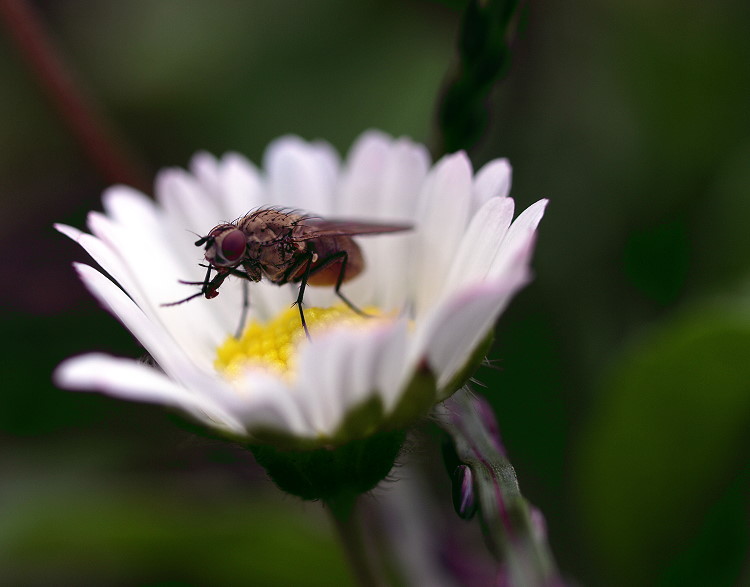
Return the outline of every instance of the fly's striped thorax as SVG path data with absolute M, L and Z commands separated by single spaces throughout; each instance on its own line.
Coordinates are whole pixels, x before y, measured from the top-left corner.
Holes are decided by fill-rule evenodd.
M 302 218 L 304 217 L 298 214 L 288 213 L 275 209 L 267 208 L 254 211 L 237 221 L 237 227 L 244 232 L 249 242 L 266 243 L 275 242 L 291 236 L 294 229 Z

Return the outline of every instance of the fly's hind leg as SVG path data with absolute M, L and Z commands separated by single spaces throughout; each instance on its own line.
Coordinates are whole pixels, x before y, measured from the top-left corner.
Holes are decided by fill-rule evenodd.
M 302 278 L 300 282 L 300 286 L 297 299 L 294 303 L 298 308 L 303 329 L 308 340 L 312 340 L 305 320 L 303 308 L 303 302 L 304 294 L 311 271 L 313 261 L 313 257 L 312 253 L 306 253 L 300 263 L 295 265 L 295 269 L 305 263 L 305 270 Z
M 341 287 L 345 278 L 348 259 L 348 253 L 345 251 L 340 251 L 331 255 L 327 258 L 316 268 L 316 272 L 340 260 L 341 262 L 341 266 L 334 289 L 334 293 L 354 312 L 361 316 L 370 318 L 373 316 L 363 311 L 347 298 L 341 291 Z
M 309 253 L 305 254 L 300 261 L 293 266 L 286 274 L 293 275 L 299 267 L 304 265 L 305 269 L 302 277 L 300 281 L 300 286 L 297 299 L 294 304 L 298 306 L 302 325 L 308 339 L 312 340 L 305 320 L 303 308 L 303 301 L 304 295 L 310 276 L 339 261 L 341 262 L 341 268 L 339 272 L 334 290 L 336 294 L 351 310 L 364 317 L 373 317 L 359 308 L 346 297 L 340 290 L 345 277 L 348 255 L 347 251 L 339 251 L 322 260 L 312 271 L 313 259 L 313 254 Z

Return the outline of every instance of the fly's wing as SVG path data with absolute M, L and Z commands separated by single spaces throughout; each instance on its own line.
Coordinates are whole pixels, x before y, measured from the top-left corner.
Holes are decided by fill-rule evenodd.
M 327 236 L 348 236 L 399 232 L 412 229 L 413 225 L 406 223 L 381 223 L 342 220 L 328 220 L 319 218 L 309 217 L 297 224 L 293 232 L 292 241 L 304 241 Z

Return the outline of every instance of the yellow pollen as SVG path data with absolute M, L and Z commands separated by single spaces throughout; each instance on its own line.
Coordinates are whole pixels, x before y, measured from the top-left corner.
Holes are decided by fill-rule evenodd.
M 265 324 L 253 319 L 247 326 L 240 339 L 230 336 L 217 350 L 215 367 L 229 377 L 239 376 L 248 368 L 257 367 L 288 379 L 292 378 L 295 372 L 296 346 L 305 339 L 298 309 L 294 307 L 282 312 Z M 345 305 L 342 304 L 327 308 L 312 307 L 304 310 L 306 322 L 312 338 L 330 326 L 359 327 L 373 322 L 371 316 L 379 316 L 378 308 L 371 307 L 363 308 L 367 316 L 361 316 Z

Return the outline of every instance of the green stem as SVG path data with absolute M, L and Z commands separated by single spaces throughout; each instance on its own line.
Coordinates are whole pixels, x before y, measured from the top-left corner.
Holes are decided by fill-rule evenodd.
M 524 0 L 470 0 L 463 15 L 458 43 L 458 59 L 453 72 L 445 86 L 437 106 L 435 135 L 432 141 L 432 151 L 435 158 L 447 153 L 471 149 L 486 131 L 489 119 L 488 99 L 495 85 L 506 76 L 510 65 L 511 46 L 518 24 L 520 7 Z
M 367 550 L 359 519 L 356 513 L 356 495 L 346 495 L 341 497 L 327 500 L 326 504 L 346 557 L 354 576 L 361 587 L 377 587 L 379 583 L 373 570 L 372 565 L 367 555 Z

